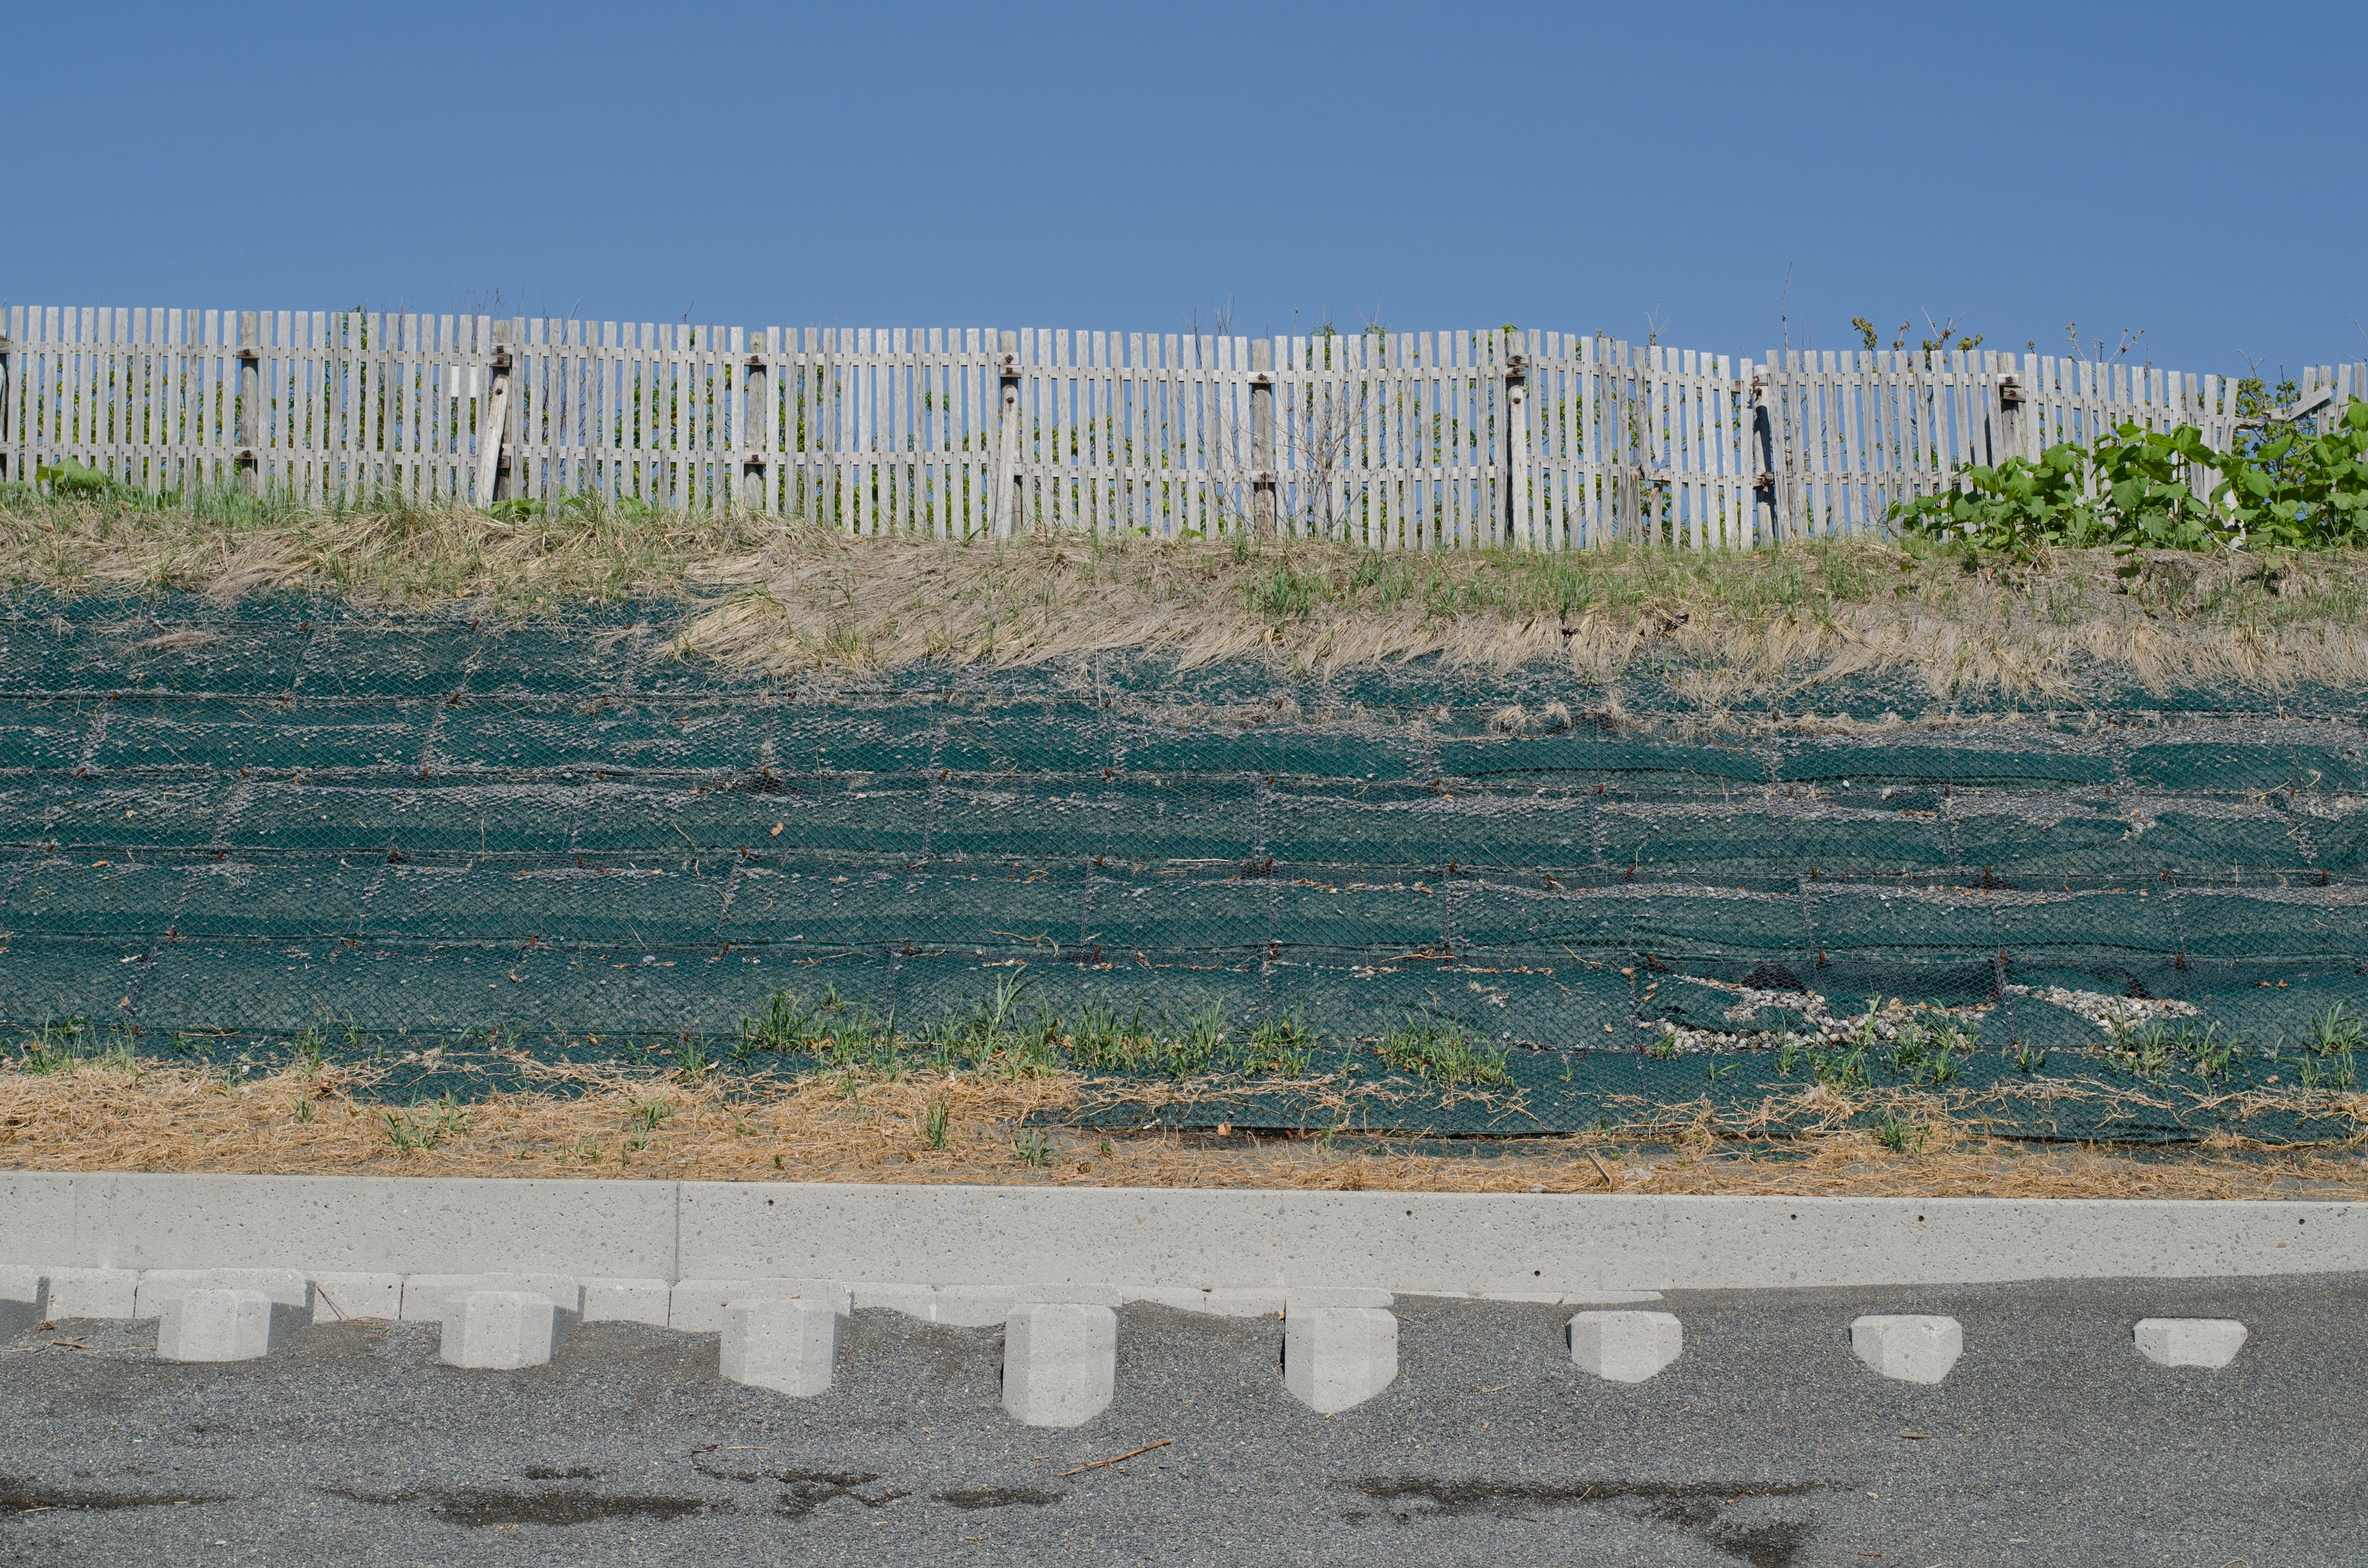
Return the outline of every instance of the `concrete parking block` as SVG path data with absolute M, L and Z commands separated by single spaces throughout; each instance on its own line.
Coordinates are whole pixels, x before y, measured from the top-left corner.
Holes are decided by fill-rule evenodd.
M 1284 1311 L 1345 1308 L 1362 1309 L 1388 1309 L 1394 1304 L 1395 1298 L 1391 1291 L 1375 1289 L 1349 1287 L 1318 1287 L 1296 1286 L 1285 1291 Z
M 1861 1316 L 1851 1323 L 1851 1346 L 1858 1358 L 1885 1378 L 1922 1384 L 1941 1383 L 1962 1354 L 1962 1327 L 1953 1317 L 1904 1314 Z
M 1679 1358 L 1683 1338 L 1681 1323 L 1673 1313 L 1647 1311 L 1590 1311 L 1573 1315 L 1567 1325 L 1569 1348 L 1573 1364 L 1606 1381 L 1634 1384 L 1649 1380 Z
M 1396 1376 L 1398 1323 L 1392 1312 L 1379 1308 L 1348 1307 L 1305 1308 L 1286 1308 L 1283 1369 L 1286 1390 L 1306 1406 L 1326 1415 L 1351 1408 L 1383 1392 Z
M 228 1362 L 256 1359 L 269 1354 L 294 1329 L 309 1318 L 310 1302 L 290 1302 L 256 1289 L 203 1287 L 180 1290 L 163 1301 L 159 1312 L 157 1358 L 167 1362 Z
M 48 1277 L 40 1269 L 22 1267 L 0 1267 L 0 1340 L 12 1337 L 48 1319 Z
M 582 1281 L 582 1322 L 630 1322 L 662 1327 L 668 1326 L 672 1287 L 663 1278 L 592 1278 Z
M 854 1310 L 896 1310 L 923 1321 L 954 1326 L 981 1327 L 1002 1324 L 1019 1302 L 1016 1288 L 895 1283 L 857 1284 L 850 1288 Z
M 313 1286 L 304 1272 L 296 1269 L 226 1268 L 222 1269 L 154 1269 L 142 1272 L 136 1291 L 133 1316 L 137 1319 L 160 1318 L 169 1303 L 192 1290 L 257 1291 L 281 1305 L 298 1308 L 309 1314 L 313 1307 Z
M 810 1297 L 738 1301 L 725 1309 L 721 1352 L 721 1374 L 727 1381 L 797 1397 L 814 1397 L 829 1391 L 845 1319 L 827 1298 Z
M 724 1330 L 728 1308 L 734 1304 L 780 1300 L 813 1300 L 824 1301 L 842 1315 L 851 1310 L 849 1286 L 837 1280 L 792 1278 L 688 1278 L 670 1288 L 666 1325 L 684 1332 L 712 1333 Z
M 1067 1302 L 1045 1302 L 1014 1307 L 1005 1323 L 1002 1400 L 1007 1413 L 1030 1426 L 1068 1427 L 1081 1425 L 1106 1410 L 1114 1395 L 1117 1313 L 1107 1305 Z
M 2134 1339 L 2138 1351 L 2155 1364 L 2169 1367 L 2195 1367 L 2217 1369 L 2230 1364 L 2247 1341 L 2249 1332 L 2243 1323 L 2232 1320 L 2193 1319 L 2146 1319 L 2135 1324 Z
M 62 1267 L 46 1270 L 49 1281 L 48 1316 L 52 1320 L 79 1318 L 95 1319 L 130 1319 L 135 1315 L 138 1272 L 133 1270 L 90 1267 Z
M 1187 1286 L 1167 1287 L 1152 1286 L 1125 1287 L 1122 1304 L 1133 1302 L 1147 1303 L 1198 1314 L 1205 1314 L 1209 1312 L 1207 1290 Z
M 397 1320 L 401 1315 L 404 1279 L 398 1273 L 328 1272 L 309 1275 L 314 1288 L 313 1322 L 324 1323 L 366 1320 Z
M 1115 1309 L 1144 1296 L 1146 1292 L 1140 1289 L 1108 1283 L 1092 1282 L 1019 1286 L 1011 1291 L 1014 1305 L 1020 1306 L 1046 1303 L 1098 1305 Z
M 560 1306 L 546 1296 L 521 1290 L 476 1290 L 446 1299 L 439 1357 L 447 1365 L 472 1369 L 514 1369 L 548 1363 L 560 1339 L 574 1325 L 578 1314 L 573 1308 Z
M 560 1309 L 571 1314 L 581 1313 L 583 1290 L 577 1277 L 545 1273 L 483 1273 L 479 1274 L 414 1274 L 405 1278 L 401 1312 L 403 1322 L 441 1322 L 445 1317 L 447 1301 L 475 1291 L 522 1292 L 544 1296 Z

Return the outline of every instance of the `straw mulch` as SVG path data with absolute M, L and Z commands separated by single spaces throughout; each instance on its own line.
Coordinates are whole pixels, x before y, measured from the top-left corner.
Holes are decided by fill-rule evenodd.
M 1777 1143 L 1657 1132 L 1649 1145 L 1609 1136 L 1538 1139 L 1412 1154 L 1322 1136 L 1149 1132 L 1114 1137 L 1021 1125 L 1031 1113 L 1057 1118 L 1076 1102 L 1076 1080 L 1064 1074 L 1003 1080 L 919 1072 L 885 1079 L 837 1073 L 775 1082 L 556 1073 L 549 1088 L 398 1108 L 353 1097 L 368 1080 L 331 1067 L 244 1078 L 211 1069 L 85 1062 L 51 1074 L 0 1073 L 0 1166 L 34 1170 L 575 1177 L 1520 1192 L 2185 1198 L 2368 1198 L 2368 1165 L 2357 1142 L 2277 1152 L 2215 1143 L 2150 1155 L 2095 1147 L 2024 1145 L 1984 1138 L 1940 1119 L 1922 1123 L 1922 1147 L 1896 1153 L 1863 1131 L 1839 1130 Z M 931 1139 L 932 1107 L 941 1107 L 942 1145 Z

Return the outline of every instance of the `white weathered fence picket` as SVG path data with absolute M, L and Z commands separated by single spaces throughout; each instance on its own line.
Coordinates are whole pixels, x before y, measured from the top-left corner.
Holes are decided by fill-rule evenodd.
M 1056 331 L 750 328 L 422 314 L 10 307 L 0 321 L 0 481 L 70 459 L 151 494 L 235 485 L 314 504 L 401 496 L 424 504 L 598 498 L 609 506 L 790 512 L 861 533 L 905 531 L 957 539 L 1052 527 L 1178 536 L 1269 528 L 1397 550 L 1498 545 L 1554 551 L 1626 541 L 1699 549 L 1880 529 L 1896 502 L 1947 487 L 1960 470 L 2135 423 L 2154 430 L 2191 423 L 2225 446 L 2237 422 L 2234 380 L 2041 355 L 1785 351 L 1753 359 L 1539 331 L 1243 336 Z M 2368 363 L 2306 368 L 2302 405 L 2340 405 L 2368 390 Z

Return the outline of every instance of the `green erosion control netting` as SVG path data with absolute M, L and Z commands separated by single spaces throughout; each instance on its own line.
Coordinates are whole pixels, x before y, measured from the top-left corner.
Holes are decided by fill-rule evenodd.
M 38 1043 L 130 1040 L 140 1051 L 264 1061 L 294 1046 L 400 1063 L 388 1092 L 483 1091 L 539 1060 L 796 1065 L 743 1026 L 768 1010 L 923 1036 L 1002 995 L 1004 1017 L 1124 1038 L 1200 1039 L 1205 1050 L 1087 1053 L 1089 1120 L 1523 1133 L 1635 1120 L 1637 1107 L 1697 1107 L 1733 1120 L 1814 1085 L 1924 1094 L 2006 1131 L 2044 1137 L 2347 1136 L 2354 1028 L 2368 1007 L 2368 699 L 2343 692 L 2142 691 L 2100 670 L 2052 705 L 1934 699 L 1910 674 L 1861 676 L 1706 708 L 1704 671 L 1646 664 L 1607 687 L 1558 669 L 1501 673 L 1422 664 L 1302 677 L 1244 663 L 1190 672 L 1132 655 L 1013 671 L 932 666 L 808 686 L 734 676 L 671 652 L 680 606 L 634 606 L 522 623 L 460 612 L 389 616 L 319 600 L 63 599 L 21 593 L 0 626 L 0 1019 Z M 1186 1067 L 1235 1074 L 1177 1096 Z

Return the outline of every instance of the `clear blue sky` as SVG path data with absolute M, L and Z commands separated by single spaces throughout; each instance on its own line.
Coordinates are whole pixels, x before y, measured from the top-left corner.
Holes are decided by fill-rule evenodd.
M 1952 6 L 1069 5 L 189 5 L 97 3 L 17 11 L 6 33 L 9 214 L 0 233 L 0 299 L 8 302 L 461 309 L 723 323 L 1177 328 L 1225 309 L 1243 332 L 1379 321 L 1400 330 L 1516 324 L 1754 354 L 1777 343 L 1782 302 L 1794 346 L 1853 346 L 1850 322 L 1957 317 L 2000 347 L 2145 328 L 2139 358 L 2199 371 L 2367 357 L 2368 70 L 2362 11 L 2315 5 Z

